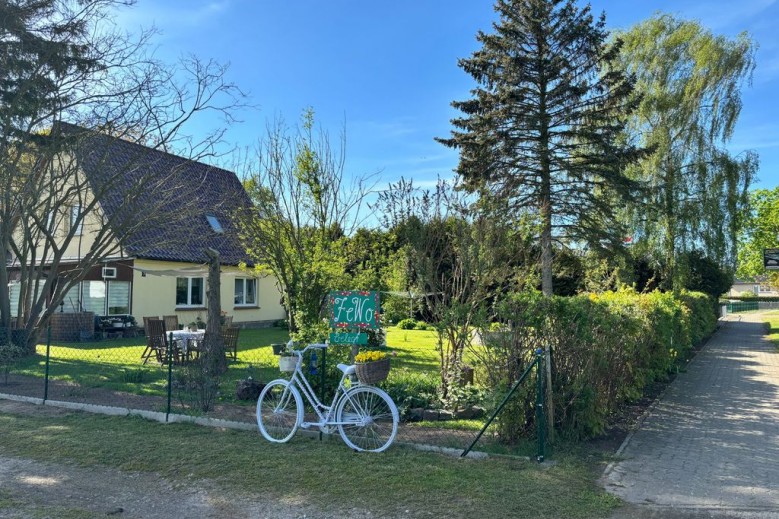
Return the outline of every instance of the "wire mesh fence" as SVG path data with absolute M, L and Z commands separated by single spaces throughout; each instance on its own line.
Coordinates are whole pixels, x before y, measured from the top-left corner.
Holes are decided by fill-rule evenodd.
M 183 356 L 176 362 L 161 362 L 147 350 L 147 341 L 143 335 L 72 343 L 38 344 L 34 354 L 5 362 L 0 357 L 0 393 L 63 402 L 86 404 L 213 418 L 256 425 L 256 403 L 259 392 L 265 383 L 278 378 L 288 378 L 289 374 L 280 372 L 278 351 L 288 339 L 287 331 L 279 328 L 240 330 L 236 355 L 228 358 L 227 370 L 217 378 L 203 372 L 203 366 L 196 359 Z M 490 405 L 486 404 L 478 373 L 467 371 L 453 395 L 455 403 L 444 410 L 437 402 L 437 393 L 440 383 L 439 358 L 434 332 L 396 330 L 387 334 L 392 366 L 388 379 L 376 385 L 388 392 L 398 406 L 401 422 L 396 441 L 406 443 L 463 450 L 472 443 L 487 422 Z M 330 404 L 341 373 L 336 366 L 338 362 L 348 362 L 350 350 L 349 346 L 332 346 L 315 358 L 308 354 L 303 360 L 304 370 L 316 393 L 325 404 Z M 532 455 L 535 448 L 531 442 L 519 449 L 501 444 L 497 426 L 493 425 L 487 428 L 473 449 Z M 532 392 L 535 382 L 529 381 L 527 390 Z

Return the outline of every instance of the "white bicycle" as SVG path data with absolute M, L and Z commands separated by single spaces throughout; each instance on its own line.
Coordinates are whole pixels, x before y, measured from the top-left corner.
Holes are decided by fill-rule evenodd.
M 303 354 L 313 348 L 326 348 L 328 344 L 310 344 L 301 350 L 293 350 L 296 360 L 295 368 L 290 379 L 276 379 L 267 384 L 258 398 L 256 413 L 259 430 L 266 440 L 276 443 L 284 443 L 291 439 L 299 427 L 305 428 L 318 427 L 323 433 L 332 433 L 336 427 L 344 442 L 351 448 L 357 451 L 381 452 L 388 448 L 396 436 L 399 419 L 397 407 L 389 395 L 379 388 L 359 383 L 356 378 L 354 365 L 337 364 L 338 369 L 343 373 L 330 406 L 324 405 L 316 396 L 301 367 Z M 318 421 L 304 421 L 303 394 L 317 416 Z

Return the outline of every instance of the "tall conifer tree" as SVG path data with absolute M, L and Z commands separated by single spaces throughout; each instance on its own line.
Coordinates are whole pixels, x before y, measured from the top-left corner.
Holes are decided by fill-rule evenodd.
M 451 121 L 454 127 L 451 138 L 438 140 L 444 144 L 460 150 L 460 161 L 457 170 L 467 187 L 507 201 L 510 211 L 535 213 L 540 224 L 542 289 L 546 296 L 552 295 L 553 239 L 600 247 L 618 243 L 619 231 L 611 224 L 613 204 L 635 187 L 623 173 L 626 164 L 636 159 L 640 153 L 621 139 L 626 116 L 638 106 L 632 83 L 615 65 L 620 45 L 606 45 L 605 15 L 594 21 L 589 7 L 579 8 L 574 0 L 498 0 L 494 8 L 499 15 L 493 33 L 478 32 L 477 38 L 483 47 L 458 63 L 478 83 L 470 100 L 452 102 L 464 115 Z

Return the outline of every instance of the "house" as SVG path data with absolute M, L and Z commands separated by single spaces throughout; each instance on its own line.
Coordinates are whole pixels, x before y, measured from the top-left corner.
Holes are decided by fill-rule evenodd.
M 736 280 L 734 282 L 727 294 L 727 296 L 735 296 L 735 297 L 747 295 L 770 297 L 779 297 L 779 292 L 770 284 L 766 280 L 758 278 L 754 281 Z
M 102 250 L 103 261 L 89 269 L 81 282 L 68 291 L 57 313 L 82 314 L 89 311 L 96 316 L 133 316 L 139 324 L 144 316 L 178 315 L 179 323 L 185 324 L 199 318 L 206 319 L 207 249 L 218 251 L 221 265 L 220 290 L 222 310 L 233 316 L 233 323 L 242 326 L 267 324 L 286 317 L 273 277 L 262 277 L 240 265 L 251 263 L 239 241 L 231 216 L 238 209 L 251 207 L 250 200 L 237 176 L 232 172 L 104 134 L 87 133 L 62 161 L 72 163 L 85 180 L 82 191 L 60 219 L 71 237 L 56 269 L 58 276 L 63 277 L 84 265 L 83 259 Z M 62 124 L 62 131 L 84 134 L 84 128 Z M 87 207 L 90 200 L 95 200 L 94 209 L 81 215 L 81 207 Z M 16 307 L 12 285 L 12 307 Z

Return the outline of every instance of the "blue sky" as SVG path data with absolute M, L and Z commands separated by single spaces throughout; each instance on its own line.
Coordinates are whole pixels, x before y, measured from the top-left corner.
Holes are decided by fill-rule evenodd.
M 492 0 L 396 0 L 389 2 L 366 0 L 139 0 L 135 6 L 120 13 L 116 22 L 130 31 L 155 25 L 162 33 L 156 38 L 157 56 L 167 61 L 186 54 L 230 63 L 229 79 L 251 94 L 251 101 L 260 109 L 241 114 L 242 123 L 230 127 L 226 136 L 230 143 L 240 147 L 253 145 L 263 134 L 268 121 L 279 115 L 293 124 L 307 105 L 314 108 L 318 120 L 335 137 L 345 124 L 348 174 L 380 172 L 382 186 L 403 176 L 420 185 L 432 184 L 438 175 L 448 177 L 457 162 L 457 154 L 432 140 L 450 135 L 450 119 L 456 115 L 449 102 L 467 99 L 473 81 L 457 65 L 458 58 L 466 57 L 479 47 L 474 37 L 479 29 L 489 31 L 495 18 Z M 625 29 L 660 10 L 700 21 L 717 34 L 732 36 L 746 30 L 759 45 L 753 85 L 743 91 L 743 112 L 729 147 L 734 154 L 752 148 L 760 155 L 761 165 L 755 187 L 773 188 L 779 184 L 779 104 L 775 99 L 779 90 L 779 0 L 690 0 L 660 1 L 592 0 L 591 5 L 596 14 L 605 11 L 609 28 Z M 196 136 L 219 121 L 201 119 L 188 128 Z

